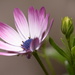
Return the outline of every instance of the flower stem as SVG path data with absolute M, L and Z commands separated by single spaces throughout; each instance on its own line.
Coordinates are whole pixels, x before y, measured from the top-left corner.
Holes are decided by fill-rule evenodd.
M 33 55 L 36 59 L 40 65 L 43 70 L 45 74 L 45 75 L 49 75 L 44 66 L 39 57 L 37 53 L 37 51 L 36 51 L 32 53 L 34 54 Z
M 71 46 L 70 41 L 70 37 L 67 38 L 66 36 L 66 40 L 67 39 L 69 49 L 70 61 L 68 59 L 69 63 L 69 68 L 70 68 L 69 72 L 70 70 L 70 75 L 75 75 L 75 70 L 74 65 L 73 61 L 74 63 L 73 58 L 71 52 Z

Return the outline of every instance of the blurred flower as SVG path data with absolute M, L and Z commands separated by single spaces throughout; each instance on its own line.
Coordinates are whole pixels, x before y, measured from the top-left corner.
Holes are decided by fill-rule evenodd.
M 62 22 L 61 29 L 63 34 L 67 36 L 65 37 L 69 37 L 73 31 L 74 27 L 73 26 L 72 18 L 66 17 L 65 16 L 62 20 Z
M 16 28 L 18 32 L 16 32 L 13 28 L 6 24 L 0 22 L 0 38 L 5 41 L 0 41 L 0 49 L 6 50 L 6 52 L 0 52 L 0 55 L 10 56 L 22 54 L 22 55 L 26 54 L 29 59 L 31 57 L 31 53 L 35 51 L 36 50 L 38 50 L 41 45 L 41 42 L 46 38 L 47 34 L 48 34 L 53 22 L 53 18 L 51 21 L 49 26 L 48 27 L 49 14 L 47 14 L 45 15 L 46 12 L 44 7 L 43 6 L 40 10 L 36 10 L 32 7 L 30 7 L 28 11 L 28 22 L 27 20 L 23 13 L 22 12 L 19 8 L 15 8 L 13 14 L 14 14 L 15 24 Z

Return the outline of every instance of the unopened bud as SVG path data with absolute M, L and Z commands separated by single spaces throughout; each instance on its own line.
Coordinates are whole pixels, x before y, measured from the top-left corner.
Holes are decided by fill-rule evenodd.
M 72 33 L 74 28 L 73 25 L 72 18 L 66 17 L 65 16 L 62 20 L 61 30 L 64 35 L 66 35 L 66 37 L 70 37 L 70 36 Z

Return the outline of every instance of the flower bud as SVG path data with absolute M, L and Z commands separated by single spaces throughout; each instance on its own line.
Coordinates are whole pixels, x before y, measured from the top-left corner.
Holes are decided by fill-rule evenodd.
M 64 35 L 66 35 L 66 37 L 70 37 L 70 36 L 72 33 L 74 28 L 73 25 L 72 18 L 66 17 L 65 16 L 62 20 L 61 30 Z

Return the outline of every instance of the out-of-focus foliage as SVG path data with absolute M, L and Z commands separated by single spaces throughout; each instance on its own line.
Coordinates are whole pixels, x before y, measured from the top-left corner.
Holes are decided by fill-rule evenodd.
M 49 42 L 54 49 L 60 54 L 64 57 L 68 59 L 68 57 L 66 53 L 60 48 L 59 47 L 53 40 L 50 36 L 49 41 Z
M 65 62 L 63 61 L 67 60 L 54 49 L 55 48 L 49 47 L 51 48 L 47 48 L 45 51 L 46 55 L 51 58 L 55 59 L 60 62 L 63 63 Z

